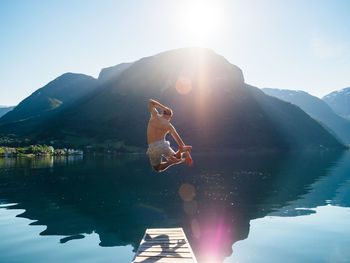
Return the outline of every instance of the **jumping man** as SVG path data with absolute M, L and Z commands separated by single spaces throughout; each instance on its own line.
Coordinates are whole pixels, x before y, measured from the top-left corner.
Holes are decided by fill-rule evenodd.
M 159 172 L 163 171 L 172 165 L 180 163 L 186 161 L 191 167 L 193 161 L 189 152 L 192 148 L 192 146 L 186 146 L 176 131 L 174 127 L 170 122 L 173 113 L 171 109 L 162 105 L 158 102 L 154 100 L 150 99 L 148 104 L 151 115 L 148 125 L 147 132 L 148 146 L 147 155 L 149 156 L 151 164 L 154 169 Z M 179 149 L 176 153 L 170 146 L 170 142 L 165 140 L 165 138 L 168 133 L 170 133 L 179 146 Z M 159 114 L 156 108 L 160 108 L 163 113 Z M 186 160 L 181 157 L 184 152 L 186 156 Z M 166 162 L 162 162 L 162 157 L 166 158 Z

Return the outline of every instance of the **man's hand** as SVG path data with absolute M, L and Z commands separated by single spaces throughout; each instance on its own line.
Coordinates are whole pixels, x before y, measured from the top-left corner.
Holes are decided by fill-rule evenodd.
M 165 107 L 164 110 L 168 110 L 168 111 L 172 112 L 172 109 L 168 107 Z
M 163 111 L 171 112 L 170 113 L 170 115 L 173 115 L 173 113 L 172 109 L 168 107 L 164 107 Z
M 192 148 L 192 146 L 186 145 L 179 145 L 179 148 L 181 152 L 186 152 L 191 150 Z
M 152 99 L 149 99 L 149 105 L 152 105 L 154 107 L 160 108 L 162 111 L 167 108 L 168 107 L 166 107 L 157 101 Z

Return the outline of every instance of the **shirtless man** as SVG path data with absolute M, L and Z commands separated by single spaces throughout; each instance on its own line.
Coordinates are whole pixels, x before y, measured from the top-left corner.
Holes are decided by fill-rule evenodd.
M 191 167 L 193 161 L 189 152 L 192 148 L 192 146 L 186 146 L 176 131 L 174 127 L 170 122 L 173 113 L 170 108 L 166 107 L 154 100 L 150 99 L 148 104 L 151 115 L 148 125 L 147 131 L 148 145 L 147 155 L 149 156 L 152 167 L 158 172 L 163 171 L 172 165 L 186 161 Z M 179 149 L 176 153 L 170 146 L 170 142 L 165 140 L 165 138 L 168 133 L 170 133 L 179 146 Z M 156 108 L 159 108 L 163 111 L 159 114 Z M 186 156 L 186 160 L 181 157 L 184 152 Z M 162 156 L 168 161 L 162 162 Z

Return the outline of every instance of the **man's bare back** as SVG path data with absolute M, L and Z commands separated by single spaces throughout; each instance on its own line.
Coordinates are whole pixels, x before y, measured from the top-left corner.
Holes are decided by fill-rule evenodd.
M 149 102 L 149 108 L 151 115 L 148 125 L 147 132 L 147 138 L 149 146 L 147 153 L 149 155 L 152 167 L 157 171 L 163 171 L 173 164 L 180 163 L 186 160 L 191 167 L 193 161 L 189 153 L 193 146 L 186 146 L 178 134 L 174 127 L 170 122 L 172 115 L 172 110 L 169 108 L 164 106 L 158 102 L 150 99 Z M 164 139 L 168 133 L 170 133 L 179 146 L 179 150 L 175 152 L 170 148 L 170 143 Z M 161 162 L 162 157 L 166 158 L 168 162 Z M 163 112 L 159 114 L 156 108 L 160 108 Z M 182 159 L 182 155 L 184 152 L 186 156 L 186 159 Z
M 161 117 L 157 114 L 159 116 L 151 116 L 151 117 L 148 124 L 147 133 L 148 144 L 150 144 L 156 141 L 157 141 L 165 139 L 166 134 L 170 132 L 170 122 Z

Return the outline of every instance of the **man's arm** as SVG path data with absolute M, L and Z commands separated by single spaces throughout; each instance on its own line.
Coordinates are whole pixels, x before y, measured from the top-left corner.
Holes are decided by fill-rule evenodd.
M 185 145 L 181 138 L 177 132 L 175 128 L 171 123 L 170 126 L 169 132 L 172 136 L 176 142 L 179 146 L 180 149 L 182 149 Z
M 158 102 L 152 99 L 149 99 L 149 109 L 152 116 L 156 116 L 158 113 L 156 109 L 156 108 L 160 108 L 162 111 L 168 108 Z

